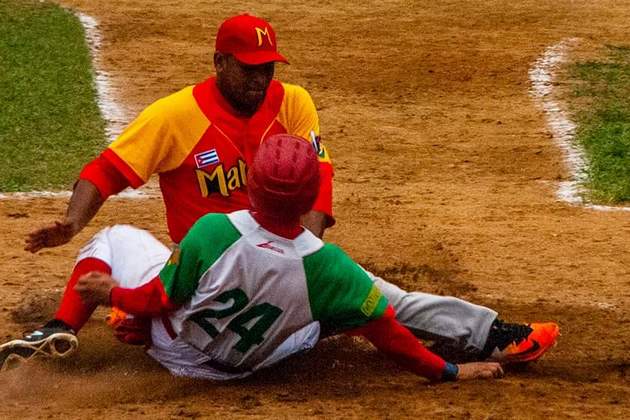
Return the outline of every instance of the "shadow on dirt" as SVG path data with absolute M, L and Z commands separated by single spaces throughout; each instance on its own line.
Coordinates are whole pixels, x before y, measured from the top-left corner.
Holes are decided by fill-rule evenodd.
M 11 319 L 16 323 L 28 327 L 38 325 L 49 320 L 55 312 L 61 297 L 62 289 L 43 289 L 41 290 L 29 290 L 28 294 L 23 297 L 10 312 Z
M 459 278 L 457 269 L 440 269 L 424 264 L 410 264 L 406 263 L 395 265 L 388 265 L 376 264 L 369 261 L 363 261 L 361 266 L 375 275 L 408 291 L 419 291 L 441 295 L 464 296 L 468 296 L 476 291 L 477 287 L 471 283 L 463 280 Z

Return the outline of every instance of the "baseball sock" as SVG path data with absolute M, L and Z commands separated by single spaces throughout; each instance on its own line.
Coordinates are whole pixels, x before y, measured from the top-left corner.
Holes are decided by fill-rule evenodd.
M 111 267 L 102 260 L 94 258 L 85 258 L 77 263 L 73 270 L 61 300 L 59 308 L 56 313 L 54 318 L 64 323 L 71 328 L 77 333 L 86 323 L 98 305 L 86 305 L 82 300 L 80 296 L 74 289 L 77 282 L 80 277 L 90 272 L 95 271 L 111 274 Z

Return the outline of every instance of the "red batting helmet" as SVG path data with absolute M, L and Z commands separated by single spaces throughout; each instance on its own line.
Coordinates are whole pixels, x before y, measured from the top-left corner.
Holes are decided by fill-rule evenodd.
M 278 134 L 269 137 L 261 144 L 248 173 L 248 193 L 252 208 L 274 218 L 289 220 L 294 220 L 311 209 L 318 193 L 319 187 L 319 167 L 317 155 L 313 147 L 309 142 L 302 138 L 287 134 Z

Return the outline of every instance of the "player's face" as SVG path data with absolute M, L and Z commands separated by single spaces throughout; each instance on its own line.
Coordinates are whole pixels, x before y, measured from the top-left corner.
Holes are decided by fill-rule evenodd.
M 259 65 L 248 65 L 240 62 L 231 55 L 227 55 L 219 53 L 215 53 L 214 62 L 217 75 L 217 84 L 222 94 L 231 104 L 236 110 L 245 115 L 249 116 L 255 113 L 264 100 L 267 89 L 273 77 L 276 64 L 272 62 Z

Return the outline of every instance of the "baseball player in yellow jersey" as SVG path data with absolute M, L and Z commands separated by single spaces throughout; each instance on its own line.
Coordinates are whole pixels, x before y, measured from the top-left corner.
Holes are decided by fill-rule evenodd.
M 148 106 L 102 154 L 83 169 L 75 186 L 65 219 L 31 233 L 27 239 L 27 249 L 34 252 L 44 247 L 60 245 L 67 242 L 88 223 L 108 197 L 129 186 L 136 188 L 146 183 L 153 174 L 158 174 L 165 204 L 170 237 L 177 243 L 200 216 L 210 212 L 226 212 L 250 207 L 246 193 L 246 171 L 261 142 L 273 134 L 286 133 L 301 137 L 317 146 L 320 165 L 320 193 L 311 210 L 305 217 L 305 225 L 320 237 L 325 227 L 333 224 L 332 205 L 332 166 L 325 147 L 319 140 L 319 119 L 310 94 L 301 87 L 273 80 L 275 62 L 287 62 L 278 52 L 275 31 L 266 21 L 249 15 L 240 15 L 224 21 L 217 34 L 214 61 L 217 76 L 187 87 Z
M 311 209 L 303 218 L 304 225 L 319 237 L 334 221 L 332 211 L 332 166 L 326 149 L 319 140 L 319 121 L 315 107 L 309 95 L 303 88 L 273 80 L 275 62 L 287 62 L 278 51 L 275 33 L 266 20 L 248 15 L 240 15 L 227 19 L 218 30 L 214 59 L 216 75 L 194 86 L 187 87 L 150 105 L 101 155 L 84 168 L 74 189 L 65 218 L 30 234 L 27 238 L 26 249 L 32 252 L 66 243 L 90 221 L 107 198 L 128 186 L 138 187 L 146 182 L 153 173 L 158 175 L 165 204 L 170 236 L 175 243 L 179 242 L 197 219 L 207 213 L 223 213 L 249 208 L 246 171 L 260 144 L 274 134 L 285 133 L 294 135 L 312 143 L 318 153 L 320 174 L 319 193 Z M 369 273 L 372 280 L 392 304 L 400 322 L 420 338 L 429 338 L 479 359 L 486 359 L 498 348 L 502 351 L 513 344 L 528 343 L 530 335 L 539 333 L 533 328 L 500 322 L 495 311 L 454 298 L 405 291 Z M 83 326 L 91 310 L 74 290 L 75 279 L 71 278 L 54 319 L 48 326 L 78 330 Z M 528 350 L 527 346 L 513 346 L 521 351 Z M 495 335 L 510 339 L 494 340 Z

